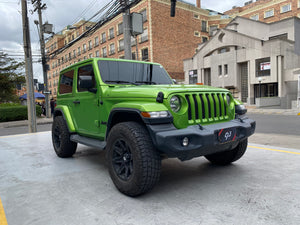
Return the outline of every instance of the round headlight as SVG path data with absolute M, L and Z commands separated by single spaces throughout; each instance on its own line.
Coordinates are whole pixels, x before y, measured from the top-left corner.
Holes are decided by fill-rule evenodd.
M 176 96 L 173 96 L 170 100 L 170 105 L 171 109 L 175 112 L 178 112 L 180 110 L 181 106 L 180 98 Z

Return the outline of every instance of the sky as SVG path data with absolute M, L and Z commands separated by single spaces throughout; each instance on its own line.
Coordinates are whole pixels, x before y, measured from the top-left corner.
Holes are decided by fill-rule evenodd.
M 42 11 L 43 15 L 43 24 L 46 20 L 54 26 L 54 32 L 59 32 L 66 26 L 75 22 L 82 18 L 88 19 L 96 12 L 112 0 L 43 0 L 41 1 L 47 5 L 47 9 Z M 0 0 L 0 51 L 3 51 L 17 60 L 23 60 L 24 58 L 22 25 L 21 4 L 21 0 Z M 40 59 L 40 48 L 38 30 L 33 21 L 38 19 L 37 13 L 33 11 L 33 7 L 30 0 L 27 0 L 28 4 L 28 12 L 30 31 L 31 45 L 33 57 L 33 62 L 34 78 L 39 80 L 39 82 L 43 82 L 42 68 L 40 62 L 37 61 Z M 201 7 L 211 9 L 220 12 L 226 11 L 232 8 L 232 6 L 242 6 L 245 1 L 237 0 L 201 0 Z M 196 4 L 196 0 L 186 0 L 184 1 Z M 45 39 L 49 36 L 45 35 Z

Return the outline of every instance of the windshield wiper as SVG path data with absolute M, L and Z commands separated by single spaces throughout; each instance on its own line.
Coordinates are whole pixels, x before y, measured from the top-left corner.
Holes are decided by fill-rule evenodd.
M 135 83 L 127 81 L 113 80 L 106 80 L 105 83 L 114 83 L 121 84 L 119 83 L 129 84 L 138 85 Z
M 135 81 L 135 83 L 139 83 L 152 84 L 156 84 L 156 82 L 150 81 Z

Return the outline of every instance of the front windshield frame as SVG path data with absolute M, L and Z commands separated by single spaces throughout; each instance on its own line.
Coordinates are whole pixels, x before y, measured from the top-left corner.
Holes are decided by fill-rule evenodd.
M 97 62 L 102 82 L 111 85 L 116 81 L 115 84 L 130 85 L 158 85 L 162 84 L 166 85 L 174 84 L 171 78 L 166 71 L 162 66 L 158 64 L 140 62 L 124 60 L 117 61 L 111 60 L 99 60 Z

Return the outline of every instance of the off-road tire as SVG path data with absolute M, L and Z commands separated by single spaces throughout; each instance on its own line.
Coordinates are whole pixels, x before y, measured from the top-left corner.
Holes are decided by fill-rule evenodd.
M 75 154 L 77 146 L 77 143 L 70 140 L 70 134 L 66 123 L 63 117 L 61 116 L 56 116 L 53 121 L 52 128 L 52 141 L 54 149 L 58 157 L 65 158 L 73 156 Z
M 154 147 L 148 132 L 144 126 L 136 122 L 123 122 L 114 126 L 109 133 L 107 144 L 107 158 L 110 177 L 118 190 L 128 196 L 137 196 L 145 193 L 152 189 L 159 179 L 161 166 L 161 159 L 159 154 Z
M 204 157 L 212 163 L 218 165 L 227 165 L 241 158 L 244 154 L 247 148 L 248 140 L 249 139 L 245 139 L 238 144 L 237 147 L 229 151 L 222 152 L 209 155 L 208 155 Z

